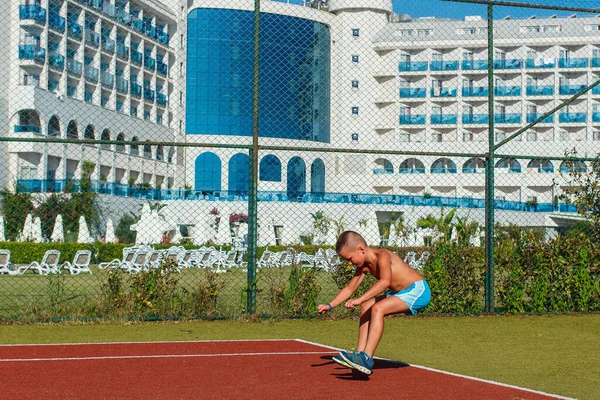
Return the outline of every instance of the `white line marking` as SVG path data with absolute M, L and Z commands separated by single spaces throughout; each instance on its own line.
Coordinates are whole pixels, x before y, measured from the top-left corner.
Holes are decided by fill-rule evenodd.
M 576 400 L 576 399 L 549 393 L 526 388 L 485 379 L 464 375 L 427 367 L 418 365 L 405 363 L 409 366 L 434 372 L 458 377 L 496 385 L 520 390 L 564 400 Z M 321 344 L 301 339 L 296 339 L 297 341 L 339 351 L 344 350 L 336 347 Z M 377 357 L 373 358 L 399 364 L 401 363 L 399 361 Z
M 187 343 L 208 343 L 247 342 L 276 342 L 295 341 L 298 339 L 291 339 L 242 339 L 220 340 L 192 340 L 156 341 L 135 341 L 113 342 L 73 343 L 75 342 L 63 343 L 34 343 L 26 344 L 28 343 L 20 344 L 0 344 L 0 347 L 5 347 L 20 346 L 24 347 L 31 346 L 83 346 L 106 345 L 135 344 L 169 344 L 174 343 L 178 344 Z
M 138 355 L 104 356 L 74 357 L 38 358 L 21 358 L 9 359 L 11 358 L 0 359 L 0 362 L 26 362 L 49 361 L 76 361 L 99 360 L 124 359 L 144 359 L 167 358 L 190 358 L 213 357 L 227 357 L 250 356 L 262 356 L 285 355 L 299 355 L 332 354 L 336 352 L 326 352 L 321 351 L 317 352 L 267 352 L 237 353 L 200 354 L 175 354 L 153 355 Z

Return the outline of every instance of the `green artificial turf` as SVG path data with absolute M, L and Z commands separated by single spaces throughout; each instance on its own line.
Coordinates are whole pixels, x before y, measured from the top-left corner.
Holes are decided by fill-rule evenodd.
M 600 386 L 598 347 L 598 333 L 600 329 L 600 314 L 582 315 L 448 317 L 403 317 L 387 319 L 383 338 L 376 355 L 410 363 L 581 399 L 597 399 Z M 358 320 L 346 319 L 301 320 L 213 321 L 79 324 L 75 323 L 12 325 L 0 325 L 0 343 L 62 343 L 89 342 L 241 339 L 297 338 L 343 348 L 354 347 Z

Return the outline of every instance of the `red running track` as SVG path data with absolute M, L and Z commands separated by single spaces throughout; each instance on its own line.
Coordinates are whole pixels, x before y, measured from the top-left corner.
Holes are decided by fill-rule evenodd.
M 264 399 L 363 399 L 369 397 L 377 399 L 452 399 L 521 400 L 556 399 L 562 397 L 545 394 L 384 360 L 376 360 L 372 376 L 366 376 L 338 365 L 330 359 L 337 351 L 330 348 L 297 340 L 265 341 L 175 342 L 92 344 L 0 346 L 0 397 L 10 399 Z

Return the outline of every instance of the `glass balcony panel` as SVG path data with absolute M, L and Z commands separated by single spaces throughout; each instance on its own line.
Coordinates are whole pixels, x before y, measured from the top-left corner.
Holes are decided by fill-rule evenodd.
M 151 57 L 144 57 L 144 65 L 145 67 L 150 69 L 153 70 L 155 69 L 155 59 Z
M 132 95 L 137 97 L 141 97 L 142 92 L 142 88 L 139 84 L 131 83 L 131 93 Z
M 129 48 L 126 46 L 122 44 L 118 44 L 116 47 L 116 52 L 118 57 L 125 59 L 128 59 L 129 55 Z
M 559 89 L 559 94 L 562 95 L 574 95 L 580 92 L 586 88 L 587 88 L 587 84 L 575 84 L 571 85 L 561 85 Z
M 555 59 L 551 58 L 537 58 L 535 59 L 527 59 L 526 62 L 526 68 L 530 69 L 547 68 L 553 68 L 557 65 Z
M 65 28 L 66 22 L 65 18 L 51 12 L 48 16 L 48 22 L 50 27 L 54 29 L 59 31 L 64 32 Z
M 117 77 L 116 82 L 116 86 L 118 91 L 127 93 L 126 92 L 128 91 L 128 82 L 126 79 L 119 77 Z
M 477 87 L 464 87 L 462 90 L 462 96 L 465 97 L 471 97 L 488 96 L 489 92 L 488 87 L 484 86 L 481 86 Z
M 81 75 L 82 73 L 82 63 L 72 59 L 68 59 L 67 62 L 67 70 L 71 73 L 77 75 Z
M 463 60 L 462 63 L 462 69 L 465 70 L 487 70 L 488 68 L 488 61 L 486 60 Z
M 35 45 L 19 45 L 19 59 L 29 59 L 44 62 L 46 55 L 46 50 Z
M 65 57 L 57 53 L 49 53 L 48 56 L 48 62 L 51 66 L 61 70 L 64 69 Z
M 593 112 L 592 117 L 592 121 L 595 122 L 600 122 L 600 112 Z
M 458 70 L 459 62 L 457 61 L 432 61 L 429 66 L 431 71 L 456 70 Z
M 152 101 L 154 101 L 155 97 L 155 91 L 148 88 L 144 88 L 144 99 Z
M 106 86 L 111 87 L 113 87 L 114 83 L 114 75 L 111 74 L 107 72 L 102 72 L 101 75 L 101 83 Z
M 157 65 L 157 71 L 161 74 L 166 76 L 168 73 L 168 69 L 167 64 L 160 62 L 158 62 Z
M 596 68 L 600 67 L 600 57 L 595 57 L 591 59 L 591 63 L 592 67 L 596 67 Z
M 417 61 L 413 62 L 400 62 L 399 65 L 399 71 L 426 71 L 428 66 L 428 65 L 427 61 Z
M 110 53 L 114 53 L 115 51 L 115 41 L 111 39 L 107 38 L 102 38 L 102 49 Z
M 19 5 L 19 15 L 20 19 L 32 19 L 44 23 L 46 22 L 46 10 L 38 5 Z
M 432 97 L 456 97 L 457 93 L 457 92 L 456 88 L 443 88 L 435 87 L 430 89 L 430 93 Z
M 69 21 L 67 25 L 68 29 L 68 33 L 69 37 L 72 37 L 78 40 L 81 40 L 83 35 L 83 30 L 82 26 L 73 21 Z
M 530 123 L 535 121 L 542 116 L 542 114 L 528 113 L 526 119 L 526 123 Z M 555 116 L 551 115 L 539 122 L 542 123 L 553 123 L 554 121 L 554 117 Z
M 494 118 L 496 123 L 520 123 L 521 121 L 521 114 L 515 113 L 507 113 L 505 114 L 495 114 L 495 118 Z
M 402 166 L 399 170 L 399 173 L 402 174 L 422 174 L 426 173 L 425 168 L 402 168 Z
M 519 86 L 496 86 L 494 89 L 494 94 L 497 96 L 520 96 L 521 94 L 521 87 Z
M 520 69 L 522 66 L 522 60 L 518 59 L 508 59 L 504 60 L 494 60 L 494 68 L 497 69 Z
M 28 132 L 37 133 L 41 133 L 41 129 L 39 126 L 25 125 L 15 125 L 14 128 L 14 132 L 17 133 Z
M 164 94 L 156 92 L 156 99 L 157 103 L 161 105 L 166 106 L 167 102 L 167 96 Z
M 423 114 L 419 114 L 415 115 L 400 115 L 400 124 L 411 124 L 420 125 L 425 124 L 425 115 Z
M 457 169 L 455 168 L 447 167 L 445 168 L 433 168 L 431 169 L 431 173 L 436 174 L 455 174 L 457 173 Z
M 465 114 L 462 116 L 462 120 L 463 124 L 487 124 L 489 121 L 489 115 L 487 114 Z
M 526 90 L 526 94 L 529 96 L 539 96 L 543 95 L 546 96 L 550 96 L 554 94 L 554 86 L 527 86 Z
M 89 30 L 86 34 L 86 43 L 91 45 L 94 47 L 98 47 L 100 44 L 100 34 L 96 32 L 90 31 Z
M 400 91 L 400 98 L 422 98 L 426 97 L 426 88 L 401 88 Z
M 571 112 L 569 113 L 560 113 L 559 118 L 559 122 L 569 123 L 571 122 L 575 122 L 577 123 L 582 122 L 586 122 L 587 117 L 586 113 L 582 112 Z
M 98 81 L 98 77 L 99 73 L 98 69 L 93 67 L 89 65 L 86 65 L 85 68 L 85 77 L 89 80 L 96 82 Z
M 456 124 L 457 120 L 457 115 L 455 114 L 438 114 L 436 115 L 431 115 L 431 124 Z
M 131 61 L 139 65 L 141 65 L 142 64 L 143 56 L 141 52 L 133 50 L 131 50 Z
M 559 59 L 559 67 L 562 68 L 587 68 L 589 64 L 589 59 L 587 58 L 563 58 Z
M 392 174 L 394 173 L 393 169 L 389 169 L 379 168 L 377 169 L 373 169 L 373 174 L 377 175 L 382 174 Z

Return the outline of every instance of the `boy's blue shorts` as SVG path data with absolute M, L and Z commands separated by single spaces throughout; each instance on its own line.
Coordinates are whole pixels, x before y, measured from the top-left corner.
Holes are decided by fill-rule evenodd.
M 423 309 L 429 304 L 431 297 L 431 292 L 426 280 L 421 280 L 415 282 L 405 289 L 397 292 L 388 292 L 386 297 L 392 296 L 396 296 L 405 302 L 409 308 L 412 315 Z

